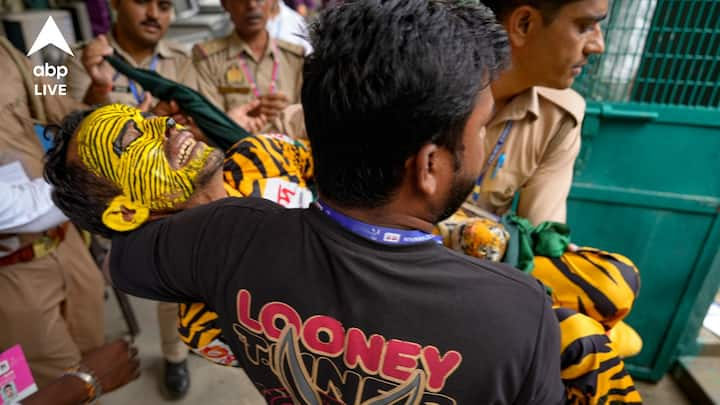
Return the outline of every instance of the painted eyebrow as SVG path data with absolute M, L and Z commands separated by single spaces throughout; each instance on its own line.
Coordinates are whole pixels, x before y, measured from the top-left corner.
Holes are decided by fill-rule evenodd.
M 116 154 L 119 155 L 124 151 L 123 144 L 123 140 L 126 134 L 131 127 L 137 131 L 142 134 L 142 133 L 134 120 L 130 119 L 123 125 L 123 127 L 120 132 L 116 138 L 113 142 L 113 149 Z

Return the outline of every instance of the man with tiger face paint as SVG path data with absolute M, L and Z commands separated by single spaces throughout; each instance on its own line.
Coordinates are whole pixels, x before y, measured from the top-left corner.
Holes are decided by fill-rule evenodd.
M 93 174 L 106 180 L 119 190 L 119 194 L 109 201 L 101 217 L 104 225 L 114 231 L 127 231 L 137 228 L 152 215 L 160 215 L 185 208 L 197 189 L 206 188 L 222 166 L 223 154 L 218 150 L 200 141 L 195 140 L 192 133 L 176 123 L 172 118 L 148 116 L 136 108 L 114 104 L 97 109 L 88 115 L 79 126 L 76 137 L 77 141 L 69 146 L 69 161 L 77 160 Z M 217 196 L 222 196 L 225 189 L 208 187 Z
M 49 156 L 47 174 L 57 186 L 55 198 L 63 209 L 95 213 L 103 222 L 91 221 L 80 225 L 103 234 L 130 231 L 152 219 L 228 196 L 241 197 L 254 196 L 269 199 L 289 208 L 304 208 L 312 201 L 312 195 L 306 182 L 312 175 L 312 162 L 307 144 L 284 135 L 270 134 L 251 136 L 240 140 L 223 155 L 219 150 L 193 138 L 193 132 L 168 117 L 153 116 L 126 105 L 112 104 L 87 113 L 79 113 L 66 119 L 65 136 L 57 136 L 58 147 Z M 237 362 L 221 336 L 221 330 L 211 321 L 218 317 L 202 303 L 180 303 L 178 329 L 182 341 L 199 355 L 219 364 L 236 366 Z M 106 196 L 104 206 L 89 204 L 81 208 L 76 207 L 80 199 L 73 190 L 87 187 L 97 190 L 99 196 Z M 164 113 L 170 114 L 182 121 L 173 102 Z M 67 151 L 67 169 L 53 170 L 63 159 Z M 98 177 L 91 181 L 85 170 Z M 57 175 L 64 172 L 73 173 L 68 176 Z M 224 174 L 222 169 L 225 156 Z

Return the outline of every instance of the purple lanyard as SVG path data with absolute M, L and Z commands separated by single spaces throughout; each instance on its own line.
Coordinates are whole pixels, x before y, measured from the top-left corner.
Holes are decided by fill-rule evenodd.
M 513 123 L 512 121 L 507 121 L 500 136 L 493 149 L 489 158 L 483 168 L 476 182 L 475 190 L 473 191 L 472 196 L 473 201 L 477 202 L 479 198 L 479 189 L 487 172 L 498 157 L 496 172 L 504 164 L 505 158 L 504 152 L 499 158 L 498 154 L 504 145 L 511 130 Z
M 405 230 L 378 226 L 365 223 L 344 215 L 332 209 L 318 200 L 314 204 L 325 214 L 344 228 L 366 239 L 388 245 L 409 245 L 425 243 L 431 240 L 438 244 L 442 244 L 442 237 L 418 230 Z
M 134 81 L 128 79 L 128 86 L 132 93 L 138 105 L 142 103 L 144 97 L 145 91 L 141 94 L 138 89 Z M 149 70 L 155 71 L 158 63 L 158 57 L 155 53 L 152 58 L 149 66 Z M 120 74 L 120 72 L 116 72 L 113 78 L 113 83 Z

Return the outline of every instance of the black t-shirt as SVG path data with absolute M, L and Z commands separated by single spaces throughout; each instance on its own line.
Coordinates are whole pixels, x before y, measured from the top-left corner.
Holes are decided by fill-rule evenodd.
M 131 294 L 158 300 L 207 303 L 220 316 L 220 324 L 241 365 L 269 404 L 554 404 L 562 402 L 564 391 L 560 376 L 559 328 L 544 290 L 536 280 L 507 266 L 465 257 L 432 242 L 394 247 L 371 242 L 345 230 L 315 207 L 289 210 L 259 198 L 228 198 L 147 224 L 140 229 L 113 239 L 111 271 L 115 286 Z

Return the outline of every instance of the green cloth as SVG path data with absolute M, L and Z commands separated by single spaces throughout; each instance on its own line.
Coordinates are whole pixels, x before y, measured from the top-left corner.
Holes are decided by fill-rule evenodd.
M 513 214 L 507 214 L 501 218 L 501 222 L 510 234 L 510 239 L 503 262 L 513 266 L 527 273 L 531 273 L 534 267 L 534 256 L 560 257 L 566 250 L 570 242 L 570 228 L 565 224 L 554 222 L 544 222 L 535 227 L 526 219 Z
M 192 117 L 197 125 L 210 140 L 223 150 L 227 150 L 238 141 L 251 134 L 240 126 L 222 111 L 193 89 L 163 77 L 156 72 L 144 69 L 134 68 L 121 59 L 115 56 L 106 56 L 105 58 L 115 69 L 140 85 L 143 89 L 152 93 L 154 97 L 164 101 L 175 100 L 181 108 L 183 112 Z

